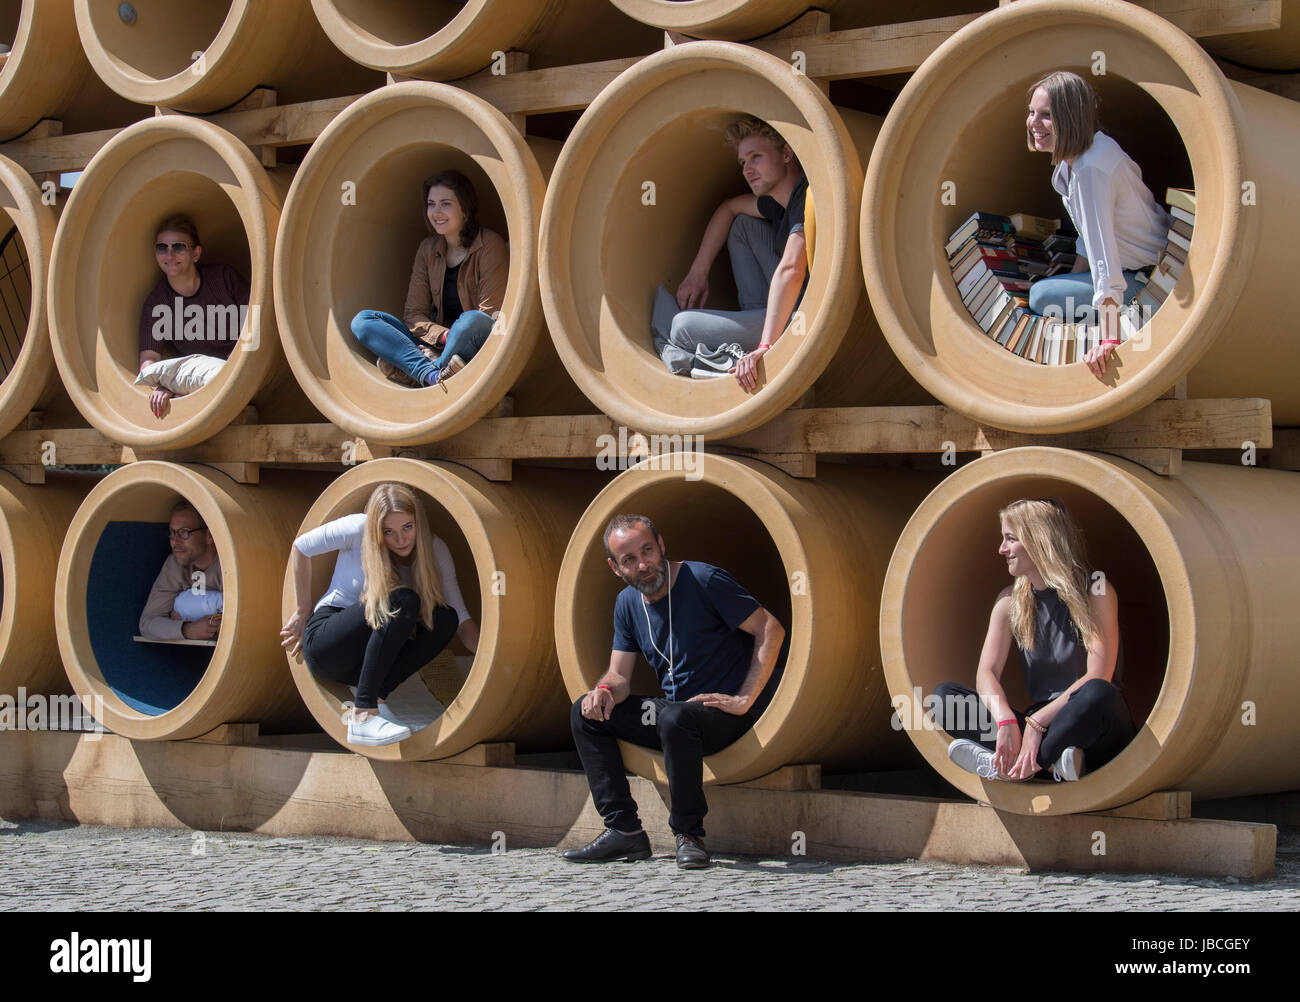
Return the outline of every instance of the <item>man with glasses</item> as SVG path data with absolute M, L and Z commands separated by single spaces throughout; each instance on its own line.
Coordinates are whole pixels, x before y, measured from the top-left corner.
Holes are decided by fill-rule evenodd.
M 205 355 L 225 360 L 230 357 L 247 316 L 250 297 L 250 286 L 231 266 L 220 263 L 199 263 L 203 252 L 196 226 L 187 216 L 177 215 L 164 220 L 157 233 L 153 250 L 162 276 L 142 306 L 139 328 L 139 361 L 141 370 L 169 356 Z M 175 391 L 159 384 L 150 395 L 151 412 L 161 420 Z
M 220 562 L 211 534 L 194 506 L 184 498 L 173 506 L 169 524 L 169 539 L 172 553 L 165 562 L 153 585 L 139 624 L 141 636 L 157 640 L 215 640 L 219 631 L 220 615 L 214 610 L 219 609 L 223 587 Z
M 566 860 L 583 863 L 644 859 L 652 854 L 625 773 L 618 739 L 663 751 L 670 798 L 669 824 L 677 839 L 676 862 L 682 869 L 698 869 L 711 865 L 703 840 L 707 805 L 703 789 L 703 758 L 731 744 L 752 727 L 774 695 L 784 664 L 786 631 L 779 621 L 725 570 L 697 561 L 668 562 L 663 540 L 649 518 L 641 515 L 618 515 L 608 525 L 604 536 L 609 568 L 627 585 L 615 601 L 613 642 L 609 670 L 571 709 L 571 730 L 597 807 L 607 828 L 589 845 L 563 853 Z M 640 653 L 658 675 L 664 698 L 631 696 L 630 683 Z

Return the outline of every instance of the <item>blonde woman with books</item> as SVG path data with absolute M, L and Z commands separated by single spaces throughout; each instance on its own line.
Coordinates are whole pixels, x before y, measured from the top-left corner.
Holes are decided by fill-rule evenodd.
M 1088 566 L 1083 537 L 1063 503 L 1054 499 L 1021 499 L 999 511 L 1002 541 L 999 549 L 1014 580 L 995 600 L 975 677 L 975 687 L 943 682 L 935 690 L 943 728 L 954 738 L 947 751 L 956 764 L 986 780 L 1024 781 L 1044 770 L 1058 781 L 1074 780 L 1112 760 L 1131 740 L 1135 730 L 1122 692 L 1123 658 L 1118 622 L 1118 600 L 1113 584 Z M 1013 709 L 1002 684 L 1002 671 L 1014 639 L 1031 705 L 1023 713 Z
M 1058 70 L 1030 86 L 1027 134 L 1029 150 L 1051 154 L 1053 188 L 1061 195 L 1079 236 L 1075 272 L 1053 276 L 1034 283 L 1030 290 L 1030 308 L 1036 313 L 1060 317 L 1065 323 L 1088 321 L 1101 324 L 1101 342 L 1085 354 L 1084 361 L 1099 379 L 1104 376 L 1109 358 L 1119 344 L 1119 310 L 1143 289 L 1135 272 L 1155 265 L 1163 251 L 1171 221 L 1142 180 L 1141 169 L 1110 136 L 1098 130 L 1098 98 L 1089 83 L 1076 73 Z

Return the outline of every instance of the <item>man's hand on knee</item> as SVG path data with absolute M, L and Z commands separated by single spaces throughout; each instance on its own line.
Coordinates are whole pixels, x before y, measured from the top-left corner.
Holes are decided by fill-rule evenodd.
M 738 695 L 731 695 L 715 693 L 704 693 L 692 697 L 686 702 L 697 702 L 723 711 L 729 714 L 739 716 L 745 714 L 749 709 L 751 704 L 749 700 Z
M 586 718 L 594 720 L 609 720 L 615 702 L 612 692 L 607 688 L 597 688 L 584 695 L 581 707 L 581 713 Z

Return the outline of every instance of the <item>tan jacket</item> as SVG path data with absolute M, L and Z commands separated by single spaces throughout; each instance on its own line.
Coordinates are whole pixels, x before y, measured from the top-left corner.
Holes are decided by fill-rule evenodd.
M 437 322 L 442 314 L 443 283 L 446 271 L 446 239 L 441 236 L 430 236 L 421 243 L 416 255 L 405 305 L 404 322 L 413 334 L 432 348 L 439 348 L 449 328 Z M 508 278 L 509 254 L 505 240 L 489 229 L 481 228 L 461 264 L 457 279 L 457 293 L 464 310 L 478 309 L 491 316 L 502 308 Z
M 194 573 L 203 574 L 201 581 L 204 590 L 214 592 L 223 591 L 223 579 L 219 555 L 204 572 L 190 566 L 182 566 L 174 555 L 168 555 L 153 585 L 139 624 L 140 635 L 154 639 L 163 640 L 183 640 L 182 620 L 169 618 L 173 604 L 178 594 L 195 586 Z

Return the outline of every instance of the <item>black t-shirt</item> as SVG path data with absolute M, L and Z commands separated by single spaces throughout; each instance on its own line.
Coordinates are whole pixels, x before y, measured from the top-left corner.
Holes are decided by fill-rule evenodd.
M 442 307 L 442 325 L 450 327 L 465 310 L 460 302 L 457 287 L 457 281 L 460 265 L 452 266 L 447 266 L 444 277 Z
M 723 569 L 696 561 L 683 561 L 669 594 L 654 603 L 645 603 L 640 592 L 630 586 L 621 591 L 615 603 L 613 650 L 642 653 L 656 674 L 667 699 L 682 702 L 698 694 L 713 692 L 735 695 L 748 675 L 755 638 L 738 627 L 761 606 L 751 594 Z M 774 692 L 785 662 L 781 659 L 750 713 L 761 714 Z M 669 598 L 672 602 L 672 627 L 669 631 Z M 671 652 L 673 664 L 669 671 L 668 658 Z
M 808 190 L 807 175 L 801 177 L 793 190 L 787 203 L 784 207 L 773 197 L 767 195 L 759 196 L 757 206 L 760 214 L 773 224 L 773 248 L 778 256 L 783 255 L 790 233 L 804 231 L 805 200 Z

